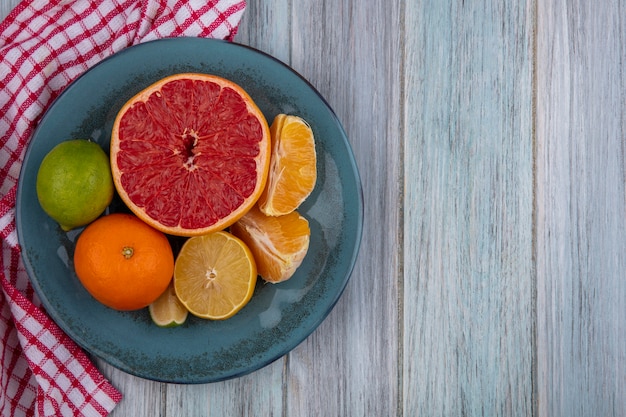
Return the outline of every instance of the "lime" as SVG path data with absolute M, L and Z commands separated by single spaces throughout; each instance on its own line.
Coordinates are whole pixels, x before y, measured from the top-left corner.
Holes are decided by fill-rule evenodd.
M 36 186 L 38 199 L 43 210 L 52 218 L 59 223 L 62 229 L 66 231 L 88 224 L 101 215 L 113 199 L 114 188 L 108 156 L 97 143 L 83 139 L 76 139 L 62 142 L 53 148 L 44 158 L 39 168 Z
M 154 323 L 161 327 L 175 327 L 184 323 L 188 315 L 188 311 L 185 307 L 179 300 L 174 289 L 173 283 L 172 281 L 163 294 L 155 301 L 149 305 L 149 313 Z

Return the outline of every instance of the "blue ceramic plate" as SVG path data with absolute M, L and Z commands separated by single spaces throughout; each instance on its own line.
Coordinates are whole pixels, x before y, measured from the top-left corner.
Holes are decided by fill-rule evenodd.
M 322 97 L 309 83 L 283 63 L 252 48 L 222 41 L 194 38 L 178 38 L 154 41 L 128 48 L 93 67 L 64 90 L 43 117 L 34 134 L 24 160 L 17 197 L 17 225 L 24 263 L 37 293 L 49 314 L 67 334 L 87 351 L 126 372 L 152 380 L 181 383 L 205 383 L 237 377 L 261 368 L 289 352 L 311 334 L 330 312 L 346 286 L 357 256 L 362 232 L 363 208 L 361 185 L 355 161 L 344 131 L 336 116 Z M 251 301 L 236 316 L 224 321 L 209 321 L 190 316 L 185 324 L 177 328 L 163 329 L 153 324 L 147 310 L 120 312 L 104 307 L 86 292 L 75 276 L 72 260 L 75 241 L 81 229 L 66 233 L 39 207 L 35 189 L 37 170 L 44 156 L 59 142 L 73 138 L 90 138 L 107 150 L 114 117 L 123 104 L 137 92 L 157 80 L 171 74 L 191 71 L 216 74 L 238 83 L 251 95 L 270 123 L 278 113 L 298 114 L 310 123 L 315 134 L 318 157 L 318 182 L 312 194 L 302 206 L 300 212 L 309 220 L 311 228 L 311 245 L 304 262 L 291 279 L 277 285 L 258 283 Z M 120 203 L 115 201 L 109 210 L 117 211 Z

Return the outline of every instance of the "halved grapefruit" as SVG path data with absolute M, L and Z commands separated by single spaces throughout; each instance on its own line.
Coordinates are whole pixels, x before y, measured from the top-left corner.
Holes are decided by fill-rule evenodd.
M 182 236 L 194 236 L 224 229 L 239 219 L 256 203 L 264 188 L 268 173 L 271 149 L 269 126 L 264 116 L 252 99 L 240 86 L 231 81 L 215 75 L 192 73 L 183 73 L 169 76 L 151 85 L 130 99 L 118 113 L 112 129 L 110 156 L 115 187 L 125 204 L 140 218 L 155 228 L 165 233 Z

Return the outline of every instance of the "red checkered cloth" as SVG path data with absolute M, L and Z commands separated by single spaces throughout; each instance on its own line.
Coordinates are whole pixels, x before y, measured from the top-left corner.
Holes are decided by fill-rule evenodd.
M 46 108 L 72 80 L 102 59 L 128 46 L 159 38 L 182 36 L 210 37 L 233 40 L 246 5 L 244 0 L 27 0 L 21 2 L 0 25 L 0 194 L 0 234 L 2 238 L 0 310 L 0 365 L 0 416 L 107 416 L 121 399 L 121 395 L 100 373 L 87 356 L 44 312 L 22 265 L 15 223 L 15 207 L 16 187 L 22 160 L 33 129 Z

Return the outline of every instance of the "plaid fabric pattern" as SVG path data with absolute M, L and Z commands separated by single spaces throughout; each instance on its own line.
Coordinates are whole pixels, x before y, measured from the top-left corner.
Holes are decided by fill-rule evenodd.
M 86 70 L 104 58 L 129 46 L 158 38 L 184 36 L 209 37 L 233 40 L 246 5 L 245 0 L 117 0 L 89 1 L 85 0 L 25 0 L 18 5 L 0 25 L 0 235 L 2 239 L 2 254 L 0 258 L 0 340 L 0 416 L 106 416 L 122 398 L 121 394 L 104 378 L 81 349 L 58 328 L 43 311 L 22 264 L 15 223 L 15 203 L 17 183 L 22 160 L 32 132 L 43 112 L 67 85 Z

